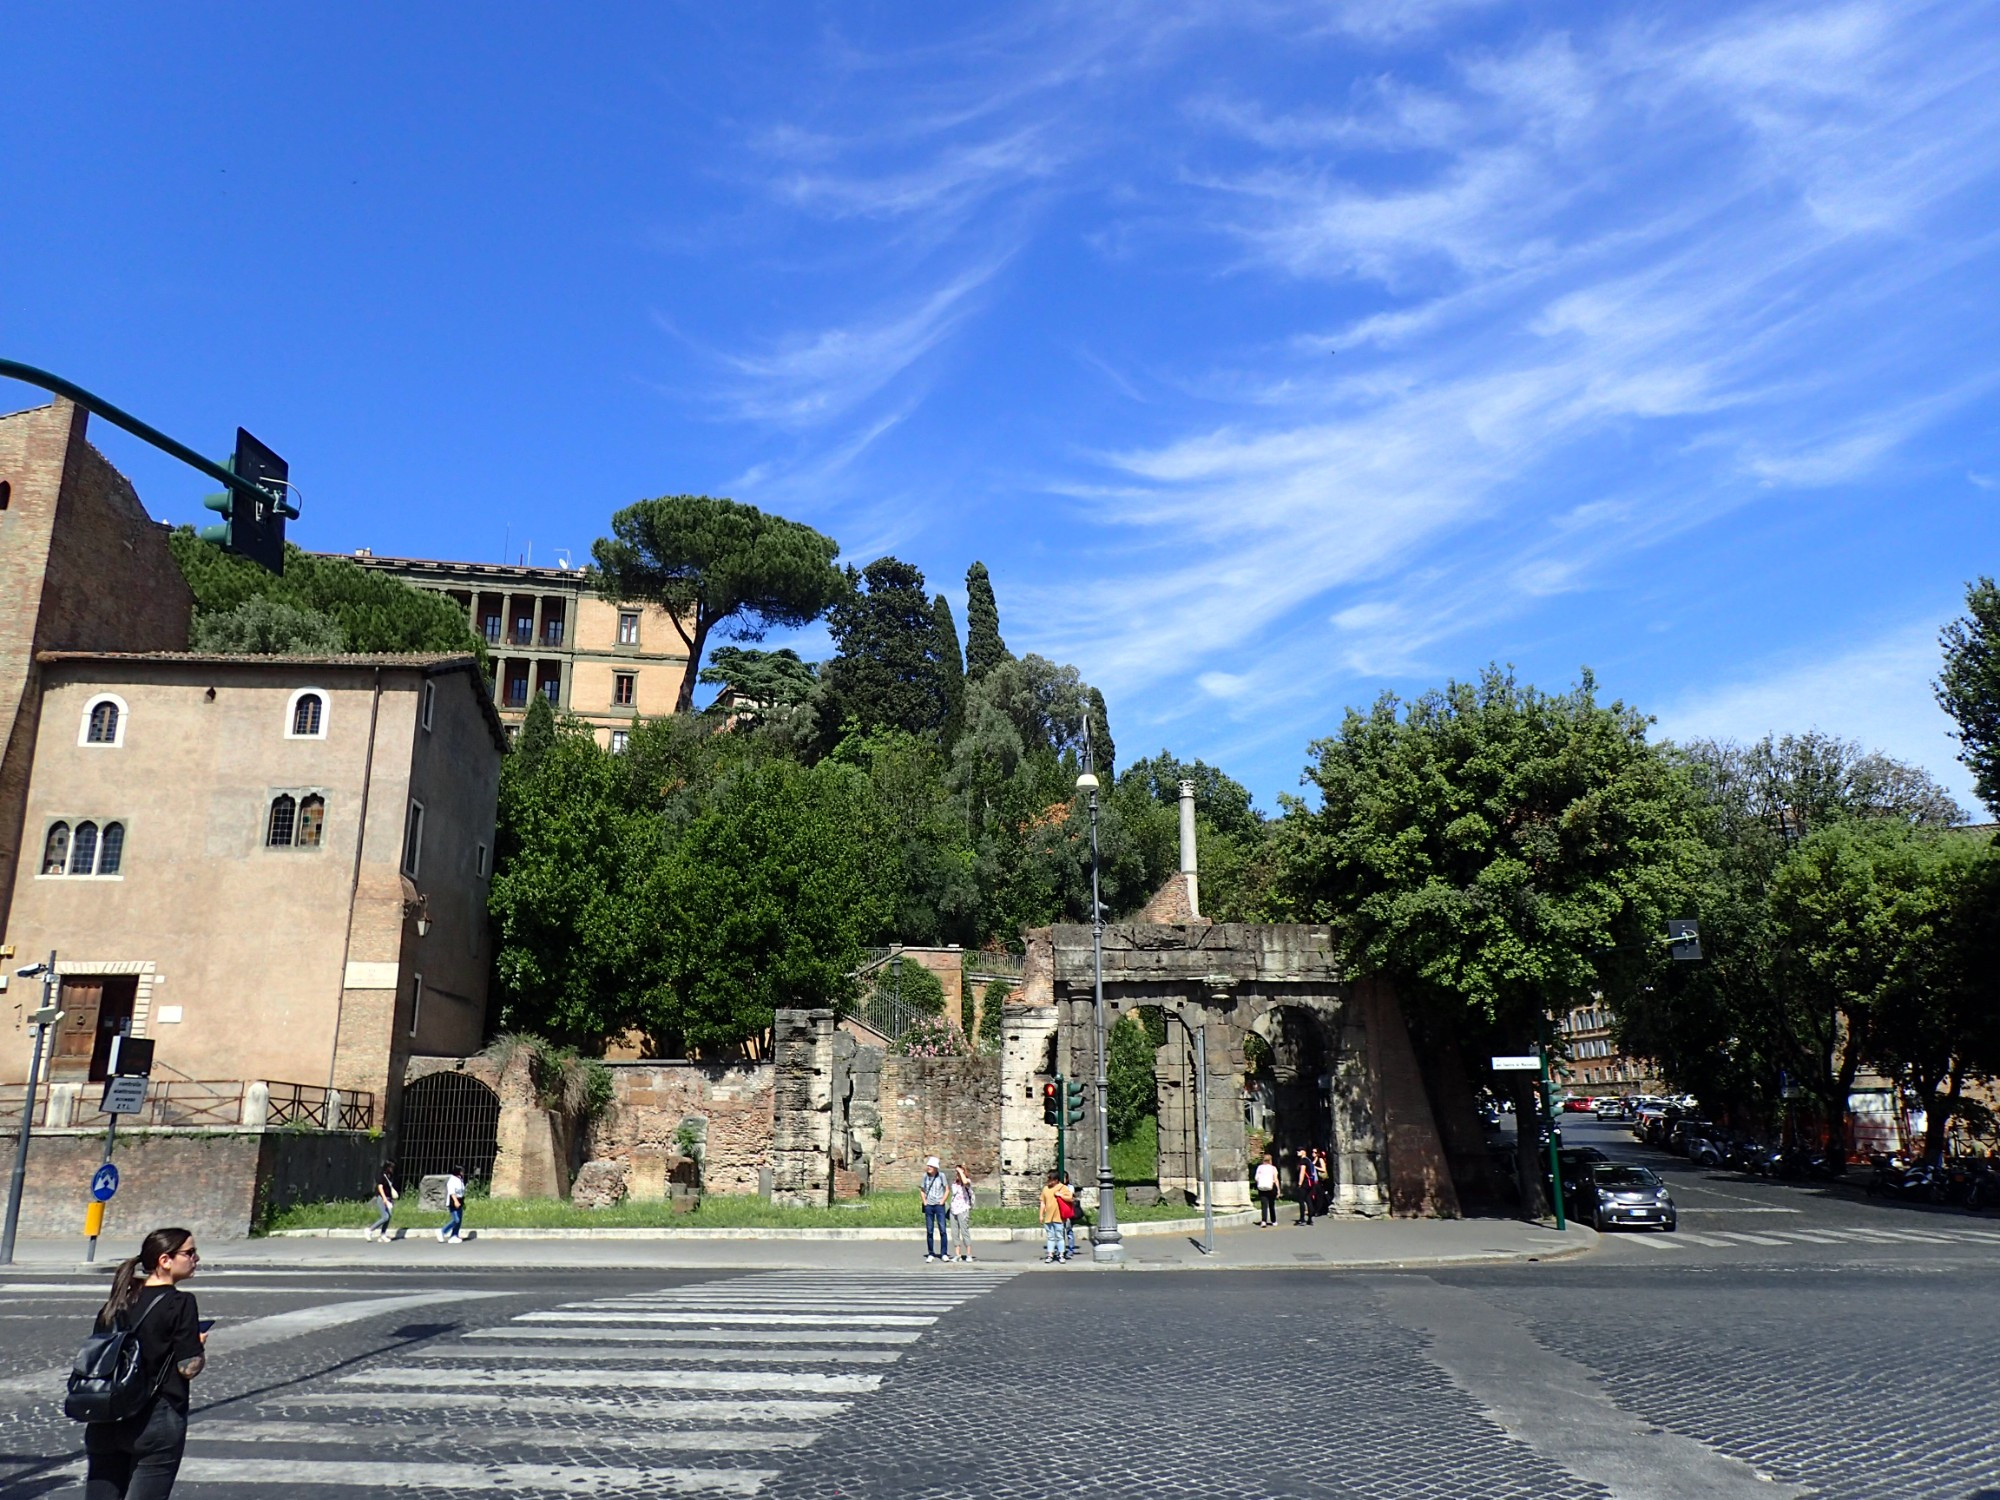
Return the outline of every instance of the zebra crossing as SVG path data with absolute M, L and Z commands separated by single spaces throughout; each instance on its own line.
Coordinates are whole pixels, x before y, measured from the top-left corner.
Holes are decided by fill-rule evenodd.
M 1611 1242 L 1637 1246 L 1660 1254 L 1674 1255 L 1692 1246 L 1738 1250 L 1746 1246 L 1769 1247 L 1801 1246 L 1890 1247 L 1913 1244 L 2000 1247 L 2000 1231 L 1968 1228 L 1888 1228 L 1847 1226 L 1835 1227 L 1818 1226 L 1810 1230 L 1794 1228 L 1733 1231 L 1706 1229 L 1698 1232 L 1682 1228 L 1670 1235 L 1644 1231 L 1617 1235 Z
M 957 1266 L 943 1273 L 785 1271 L 748 1275 L 651 1292 L 565 1302 L 398 1352 L 386 1361 L 259 1399 L 257 1419 L 196 1420 L 179 1480 L 191 1493 L 338 1487 L 370 1493 L 754 1496 L 777 1474 L 775 1459 L 808 1448 L 949 1313 L 1009 1280 L 1013 1270 Z

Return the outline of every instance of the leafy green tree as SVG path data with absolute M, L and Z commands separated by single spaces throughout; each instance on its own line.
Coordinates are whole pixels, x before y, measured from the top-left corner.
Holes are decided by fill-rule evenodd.
M 639 502 L 613 514 L 612 535 L 593 544 L 601 594 L 612 601 L 651 601 L 666 608 L 686 646 L 691 669 L 699 669 L 711 632 L 728 626 L 741 639 L 757 639 L 768 626 L 802 626 L 823 614 L 845 591 L 835 560 L 838 544 L 812 528 L 728 499 L 678 494 Z M 690 711 L 697 670 L 685 675 L 675 712 Z
M 977 1023 L 978 1039 L 985 1050 L 996 1050 L 1002 1042 L 1002 1007 L 1014 995 L 1014 988 L 1001 979 L 994 979 L 989 981 L 980 998 Z
M 1163 748 L 1157 755 L 1132 763 L 1121 776 L 1119 782 L 1132 784 L 1163 805 L 1177 807 L 1181 780 L 1193 782 L 1197 815 L 1204 817 L 1218 831 L 1234 837 L 1261 836 L 1263 821 L 1254 808 L 1251 793 L 1242 784 L 1200 759 L 1185 763 Z
M 1387 694 L 1366 715 L 1350 710 L 1337 736 L 1316 742 L 1311 778 L 1320 806 L 1294 806 L 1285 855 L 1292 900 L 1309 919 L 1334 922 L 1356 969 L 1392 979 L 1435 1063 L 1442 1042 L 1467 1057 L 1486 1043 L 1513 1053 L 1536 1045 L 1550 1017 L 1598 993 L 1616 1004 L 1655 974 L 1663 925 L 1706 862 L 1684 772 L 1647 740 L 1647 720 L 1621 703 L 1600 704 L 1588 672 L 1569 694 L 1545 695 L 1493 667 L 1475 683 L 1454 682 L 1405 706 Z M 1525 1204 L 1546 1202 L 1532 1132 L 1524 1131 L 1518 1170 Z M 1470 1107 L 1461 1082 L 1442 1103 L 1448 1109 Z M 1523 1118 L 1533 1118 L 1525 1082 L 1516 1096 Z
M 963 660 L 955 623 L 948 601 L 943 594 L 937 594 L 933 602 L 934 651 L 938 661 L 945 702 L 945 711 L 940 742 L 947 750 L 956 739 L 963 725 L 965 681 Z
M 195 650 L 208 652 L 306 656 L 344 653 L 348 648 L 346 634 L 336 620 L 319 612 L 261 595 L 248 598 L 227 611 L 199 614 L 192 624 L 191 643 Z
M 890 902 L 872 854 L 871 800 L 865 774 L 832 761 L 809 769 L 776 760 L 739 768 L 718 787 L 712 805 L 691 823 L 646 883 L 644 903 L 659 944 L 658 958 L 639 974 L 641 1027 L 670 1056 L 685 1048 L 724 1049 L 767 1030 L 778 1007 L 846 1006 L 856 995 L 853 977 L 865 943 L 882 929 Z
M 824 668 L 826 726 L 858 729 L 864 733 L 887 729 L 936 738 L 946 716 L 946 683 L 932 607 L 920 569 L 889 556 L 847 573 L 848 591 L 831 607 L 829 624 L 837 652 Z
M 1935 688 L 1939 703 L 1956 722 L 1961 746 L 1960 760 L 1972 770 L 1979 798 L 1996 817 L 2000 817 L 2000 590 L 1991 576 L 1983 576 L 1967 588 L 1967 614 L 1946 627 L 1940 640 L 1945 652 L 1944 666 Z
M 544 694 L 533 694 L 522 728 L 513 746 L 514 766 L 516 775 L 531 775 L 537 772 L 557 737 L 557 725 L 553 706 Z
M 893 957 L 874 972 L 872 981 L 875 991 L 924 1016 L 942 1016 L 946 1000 L 942 982 L 930 969 L 912 959 Z
M 169 534 L 169 546 L 195 598 L 195 628 L 200 631 L 209 617 L 234 616 L 252 598 L 333 620 L 340 630 L 346 652 L 416 652 L 476 654 L 484 660 L 484 643 L 473 632 L 464 611 L 446 596 L 410 585 L 388 574 L 364 568 L 348 559 L 309 553 L 287 544 L 284 575 L 275 576 L 253 563 L 200 541 L 191 528 L 181 527 Z
M 976 682 L 996 667 L 1013 658 L 1000 634 L 998 608 L 988 571 L 982 562 L 973 562 L 966 577 L 968 603 L 966 650 L 966 674 L 968 681 Z
M 1135 1016 L 1121 1017 L 1108 1032 L 1106 1061 L 1108 1088 L 1106 1104 L 1110 1136 L 1115 1140 L 1127 1140 L 1146 1117 L 1158 1115 L 1154 1046 L 1143 1023 Z

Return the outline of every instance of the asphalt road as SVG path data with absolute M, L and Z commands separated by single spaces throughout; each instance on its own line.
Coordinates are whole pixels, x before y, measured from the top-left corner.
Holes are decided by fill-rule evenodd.
M 1682 1205 L 1682 1231 L 1618 1233 L 1582 1260 L 1453 1270 L 1099 1274 L 944 1265 L 760 1273 L 235 1271 L 217 1267 L 188 1284 L 217 1323 L 178 1496 L 661 1495 L 1044 1497 L 1087 1487 L 1117 1495 L 1436 1497 L 2000 1496 L 1991 1359 L 2000 1329 L 2000 1217 L 1870 1203 L 1847 1191 L 1736 1180 L 1648 1152 L 1614 1129 L 1573 1122 L 1566 1138 L 1656 1165 Z M 79 1431 L 54 1409 L 60 1378 L 102 1283 L 26 1272 L 0 1282 L 0 1497 L 80 1494 Z

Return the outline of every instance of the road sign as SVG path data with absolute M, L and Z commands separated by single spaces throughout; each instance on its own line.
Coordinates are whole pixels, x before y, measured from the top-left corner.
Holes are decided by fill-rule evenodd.
M 109 1074 L 149 1077 L 152 1069 L 155 1045 L 154 1040 L 121 1034 L 113 1037 L 107 1067 Z
M 1491 1066 L 1494 1071 L 1539 1071 L 1542 1065 L 1540 1055 L 1530 1054 L 1529 1055 L 1495 1056 L 1491 1058 Z
M 1670 956 L 1673 960 L 1690 962 L 1702 960 L 1702 953 L 1699 937 L 1698 921 L 1690 919 L 1672 919 L 1667 923 L 1670 946 Z
M 100 1203 L 110 1200 L 116 1193 L 119 1183 L 119 1174 L 115 1165 L 107 1162 L 100 1166 L 91 1179 L 90 1191 L 93 1199 Z
M 143 1076 L 117 1075 L 107 1081 L 100 1107 L 102 1112 L 113 1115 L 138 1112 L 144 1107 L 149 1079 Z

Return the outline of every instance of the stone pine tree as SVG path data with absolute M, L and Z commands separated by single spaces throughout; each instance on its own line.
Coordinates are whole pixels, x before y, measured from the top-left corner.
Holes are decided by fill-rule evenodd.
M 1967 615 L 1947 626 L 1941 637 L 1946 662 L 1936 687 L 1938 702 L 1957 723 L 1962 762 L 1972 771 L 1978 797 L 1996 817 L 2000 817 L 2000 591 L 1992 577 L 1982 577 L 1967 590 Z
M 963 722 L 965 680 L 963 659 L 955 623 L 948 601 L 942 593 L 933 599 L 933 621 L 935 636 L 935 648 L 945 699 L 945 715 L 940 738 L 942 747 L 947 751 L 957 738 Z
M 846 585 L 834 562 L 839 550 L 834 540 L 804 525 L 728 499 L 678 494 L 642 501 L 612 515 L 612 536 L 593 543 L 601 596 L 613 601 L 651 601 L 666 608 L 687 649 L 689 668 L 682 681 L 676 712 L 689 712 L 706 643 L 716 627 L 725 626 L 740 639 L 759 639 L 767 626 L 802 626 L 823 614 L 842 594 Z
M 863 732 L 898 730 L 926 737 L 938 736 L 946 720 L 946 689 L 931 598 L 919 568 L 887 556 L 858 571 L 849 568 L 844 596 L 831 608 L 829 623 L 837 654 L 823 667 L 825 731 L 837 738 L 850 725 Z
M 988 572 L 983 562 L 973 562 L 967 573 L 968 612 L 965 674 L 968 681 L 977 682 L 992 669 L 1013 658 L 1000 634 L 997 603 Z

